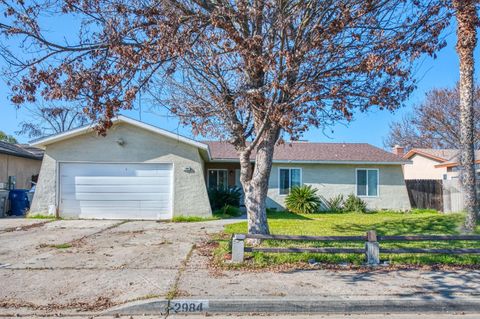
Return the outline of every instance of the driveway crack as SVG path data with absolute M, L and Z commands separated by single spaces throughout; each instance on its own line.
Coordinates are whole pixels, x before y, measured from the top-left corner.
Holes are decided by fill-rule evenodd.
M 172 286 L 166 295 L 167 302 L 167 318 L 170 312 L 170 307 L 171 301 L 177 297 L 178 297 L 179 292 L 178 288 L 180 281 L 181 278 L 187 267 L 188 263 L 191 258 L 196 247 L 196 246 L 197 245 L 193 244 L 190 249 L 185 258 L 182 262 L 179 268 L 179 270 L 175 278 L 174 282 Z

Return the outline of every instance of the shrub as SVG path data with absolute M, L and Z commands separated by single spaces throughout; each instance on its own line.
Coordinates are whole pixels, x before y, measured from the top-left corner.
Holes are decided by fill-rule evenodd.
M 287 209 L 293 213 L 302 214 L 315 213 L 319 211 L 321 204 L 321 200 L 316 194 L 317 190 L 310 185 L 305 185 L 292 188 L 289 195 L 285 199 L 285 204 Z
M 213 215 L 216 216 L 223 218 L 227 217 L 238 217 L 242 215 L 243 214 L 241 210 L 237 207 L 236 207 L 229 205 L 225 205 L 225 206 L 213 212 Z
M 332 197 L 328 199 L 323 198 L 323 202 L 325 206 L 327 211 L 336 213 L 341 212 L 344 210 L 344 197 L 341 193 L 337 195 Z
M 231 187 L 224 189 L 219 189 L 213 188 L 208 191 L 208 195 L 211 207 L 214 211 L 224 207 L 228 205 L 228 206 L 239 207 L 240 203 L 241 192 L 238 187 Z
M 356 212 L 360 212 L 364 213 L 367 211 L 366 207 L 366 203 L 360 198 L 354 195 L 355 194 L 350 194 L 346 199 L 344 203 L 344 210 L 347 211 Z

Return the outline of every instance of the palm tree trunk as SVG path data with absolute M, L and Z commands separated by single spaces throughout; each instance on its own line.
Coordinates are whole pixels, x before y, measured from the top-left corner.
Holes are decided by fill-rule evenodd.
M 475 172 L 474 143 L 474 119 L 473 106 L 474 84 L 474 51 L 476 44 L 476 28 L 478 20 L 478 16 L 476 10 L 476 0 L 454 0 L 453 5 L 456 12 L 457 26 L 457 45 L 456 47 L 460 63 L 460 126 L 461 140 L 460 151 L 462 170 L 461 179 L 464 192 L 464 201 L 467 214 L 465 225 L 466 230 L 472 232 L 476 228 L 477 210 Z

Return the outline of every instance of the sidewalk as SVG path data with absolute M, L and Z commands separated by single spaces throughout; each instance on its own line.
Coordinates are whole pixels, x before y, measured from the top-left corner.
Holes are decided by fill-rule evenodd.
M 197 305 L 203 301 L 203 312 L 220 313 L 246 313 L 255 312 L 290 313 L 301 312 L 324 313 L 399 313 L 460 311 L 473 312 L 480 311 L 480 271 L 476 270 L 441 271 L 421 270 L 404 270 L 390 271 L 379 269 L 361 271 L 343 270 L 304 270 L 281 272 L 264 272 L 228 271 L 214 272 L 207 267 L 208 259 L 195 251 L 189 260 L 184 270 L 179 277 L 177 295 L 171 302 L 156 300 L 151 300 L 119 307 L 120 313 L 155 313 L 179 303 L 193 303 Z

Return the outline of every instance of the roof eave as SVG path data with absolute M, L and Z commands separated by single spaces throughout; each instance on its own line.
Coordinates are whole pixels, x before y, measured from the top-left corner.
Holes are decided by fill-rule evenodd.
M 318 160 L 273 160 L 272 162 L 276 164 L 333 164 L 356 165 L 401 165 L 410 164 L 413 162 L 408 160 L 406 161 L 346 161 L 338 160 L 334 161 Z M 239 158 L 219 158 L 215 159 L 212 159 L 208 162 L 214 163 L 239 162 Z M 255 160 L 251 158 L 250 162 L 255 162 Z
M 414 155 L 418 154 L 440 162 L 445 162 L 447 159 L 436 156 L 435 156 L 431 154 L 414 149 L 412 150 L 411 150 L 404 155 L 403 158 L 408 159 L 409 159 Z
M 433 166 L 436 168 L 448 168 L 453 167 L 460 166 L 460 163 L 456 162 L 450 162 L 446 163 L 443 163 L 435 165 Z M 475 164 L 480 164 L 480 160 L 475 160 Z
M 0 151 L 0 154 L 4 154 L 6 155 L 18 157 L 30 159 L 37 160 L 42 160 L 43 156 L 36 156 L 32 154 L 31 156 L 26 154 L 20 154 L 13 152 L 4 151 Z
M 130 118 L 122 115 L 120 115 L 115 118 L 112 121 L 114 124 L 124 122 L 147 130 L 191 145 L 197 147 L 206 151 L 209 153 L 208 145 L 177 134 L 159 128 Z M 30 142 L 30 146 L 37 147 L 43 149 L 45 149 L 47 145 L 71 138 L 77 136 L 82 135 L 86 133 L 94 131 L 92 125 L 88 125 L 55 135 L 41 139 Z

